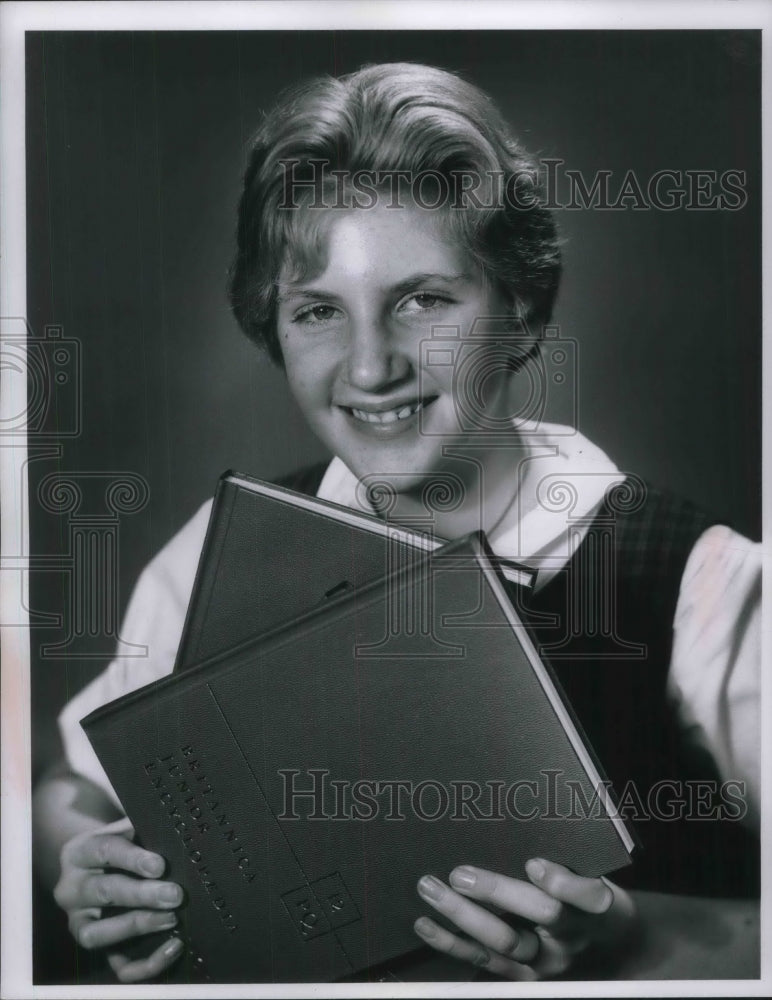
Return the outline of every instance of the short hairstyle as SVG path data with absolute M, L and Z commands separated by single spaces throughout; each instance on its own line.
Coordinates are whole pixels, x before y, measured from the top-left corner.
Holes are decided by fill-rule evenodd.
M 450 207 L 442 206 L 443 215 L 463 249 L 517 306 L 518 316 L 536 330 L 550 319 L 560 277 L 560 251 L 555 223 L 542 195 L 535 162 L 513 136 L 489 96 L 449 71 L 418 64 L 391 63 L 368 66 L 340 78 L 320 77 L 284 92 L 271 112 L 266 115 L 251 143 L 238 214 L 237 247 L 229 278 L 230 302 L 236 319 L 248 337 L 266 349 L 273 361 L 283 364 L 276 328 L 277 281 L 284 264 L 292 263 L 297 275 L 319 266 L 324 254 L 319 228 L 312 221 L 330 213 L 297 212 L 290 209 L 304 207 L 339 178 L 369 172 L 377 187 L 385 174 L 430 178 L 436 190 L 453 191 Z M 462 176 L 484 179 L 483 195 L 460 197 Z M 321 188 L 310 191 L 321 175 Z

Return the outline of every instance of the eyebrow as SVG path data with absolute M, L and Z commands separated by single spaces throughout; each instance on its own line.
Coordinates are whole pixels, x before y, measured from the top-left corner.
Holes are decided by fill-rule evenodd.
M 433 282 L 440 282 L 447 285 L 451 285 L 471 281 L 474 277 L 468 272 L 462 272 L 451 274 L 436 272 L 421 272 L 410 276 L 395 284 L 388 290 L 400 295 L 413 291 Z M 339 296 L 319 288 L 304 288 L 291 282 L 276 282 L 279 302 L 297 298 L 305 300 L 328 299 L 335 299 Z
M 439 281 L 446 284 L 456 284 L 471 281 L 473 276 L 467 272 L 461 272 L 454 274 L 448 274 L 433 272 L 426 272 L 413 275 L 398 283 L 394 286 L 393 290 L 399 293 L 403 293 L 415 290 L 424 285 Z

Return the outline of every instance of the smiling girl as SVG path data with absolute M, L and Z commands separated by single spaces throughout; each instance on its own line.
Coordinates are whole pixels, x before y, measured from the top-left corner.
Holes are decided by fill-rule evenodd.
M 432 513 L 434 531 L 448 540 L 483 528 L 496 554 L 530 564 L 537 572 L 533 621 L 559 620 L 564 631 L 537 630 L 545 656 L 557 651 L 555 669 L 616 788 L 632 788 L 646 803 L 663 782 L 700 782 L 713 789 L 708 824 L 687 814 L 645 816 L 644 854 L 622 886 L 605 879 L 583 879 L 545 857 L 531 859 L 525 879 L 475 868 L 474 858 L 460 858 L 447 883 L 428 875 L 417 884 L 416 940 L 498 976 L 527 980 L 581 972 L 592 959 L 595 975 L 610 970 L 622 943 L 644 941 L 639 892 L 752 897 L 757 888 L 758 850 L 751 833 L 758 814 L 759 548 L 690 505 L 625 475 L 576 429 L 544 423 L 531 395 L 542 332 L 549 322 L 561 272 L 556 226 L 539 193 L 536 168 L 485 95 L 450 73 L 424 66 L 388 63 L 344 77 L 314 81 L 286 95 L 262 124 L 252 144 L 239 212 L 238 246 L 231 277 L 231 302 L 240 326 L 282 369 L 307 422 L 336 458 L 325 468 L 303 471 L 288 484 L 342 504 L 370 508 L 362 485 L 375 480 L 390 493 L 389 518 L 409 525 L 426 518 L 425 486 L 436 481 L 451 482 L 455 501 Z M 142 960 L 127 958 L 121 943 L 151 931 L 173 927 L 181 890 L 162 879 L 164 860 L 139 848 L 77 723 L 93 708 L 171 671 L 209 513 L 206 504 L 144 571 L 132 599 L 121 635 L 150 649 L 141 669 L 117 658 L 60 716 L 68 767 L 42 783 L 35 798 L 40 863 L 80 945 L 103 948 L 120 982 L 156 977 L 180 956 L 176 938 Z M 734 815 L 721 815 L 719 791 L 731 780 L 744 790 Z M 553 483 L 569 484 L 571 507 L 555 505 Z M 603 591 L 614 602 L 595 614 L 592 598 Z M 611 625 L 599 630 L 597 615 L 613 608 Z M 585 617 L 576 619 L 576 594 L 586 597 Z M 107 903 L 127 908 L 118 916 L 102 916 Z M 454 932 L 430 918 L 434 911 L 451 920 Z M 625 654 L 633 647 L 646 651 L 635 661 Z

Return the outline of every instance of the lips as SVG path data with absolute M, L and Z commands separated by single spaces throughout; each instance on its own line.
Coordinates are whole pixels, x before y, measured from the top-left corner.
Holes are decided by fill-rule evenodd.
M 407 420 L 432 403 L 437 397 L 433 397 L 423 400 L 416 400 L 393 408 L 376 410 L 372 409 L 345 406 L 341 407 L 358 421 L 376 426 L 385 426 Z

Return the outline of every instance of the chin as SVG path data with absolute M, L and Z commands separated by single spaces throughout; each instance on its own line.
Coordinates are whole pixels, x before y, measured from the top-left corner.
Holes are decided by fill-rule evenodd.
M 349 466 L 367 491 L 367 500 L 383 514 L 387 514 L 398 505 L 398 497 L 418 501 L 429 516 L 442 510 L 454 509 L 463 503 L 466 486 L 457 469 L 453 470 L 438 456 L 433 456 L 433 461 L 407 460 L 404 456 L 400 461 L 384 456 L 380 462 L 355 462 Z

